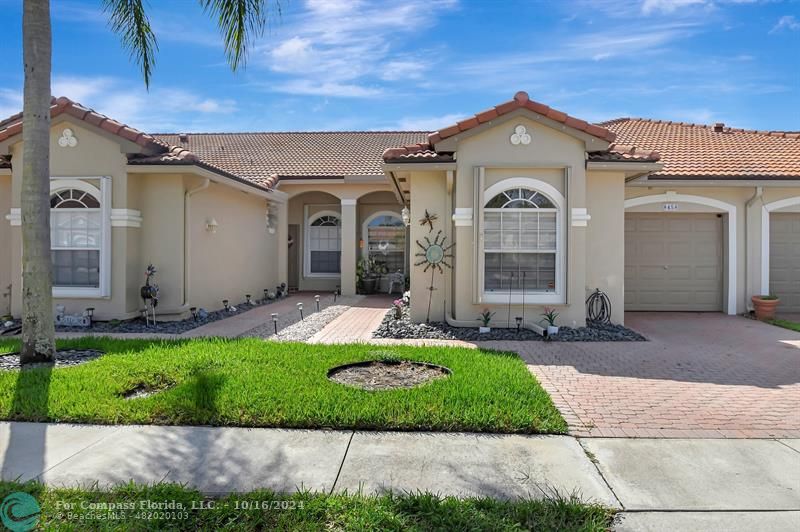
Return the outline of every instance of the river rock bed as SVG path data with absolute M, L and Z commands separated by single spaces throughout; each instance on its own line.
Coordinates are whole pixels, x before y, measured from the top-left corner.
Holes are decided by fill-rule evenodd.
M 91 349 L 85 349 L 81 350 L 75 349 L 69 350 L 57 350 L 55 368 L 76 366 L 93 360 L 103 355 L 102 351 Z M 20 370 L 20 361 L 19 352 L 0 356 L 0 370 Z M 27 368 L 47 366 L 52 366 L 49 364 L 33 364 L 25 366 Z
M 611 324 L 591 324 L 584 327 L 574 328 L 561 326 L 558 334 L 548 338 L 544 337 L 533 331 L 525 329 L 518 331 L 514 328 L 494 328 L 488 333 L 478 333 L 478 327 L 453 327 L 444 322 L 412 323 L 406 312 L 400 320 L 394 318 L 394 311 L 389 311 L 373 334 L 373 338 L 410 339 L 432 339 L 474 341 L 491 341 L 495 340 L 520 341 L 586 342 L 629 341 L 646 341 L 645 337 L 638 333 L 621 325 Z
M 276 298 L 271 300 L 260 300 L 254 301 L 249 305 L 243 302 L 232 306 L 236 310 L 227 310 L 223 309 L 207 312 L 206 317 L 190 318 L 178 321 L 168 321 L 147 325 L 142 317 L 121 321 L 102 321 L 94 322 L 90 328 L 78 327 L 56 326 L 56 332 L 103 333 L 146 333 L 169 334 L 180 334 L 206 324 L 247 312 L 253 309 L 280 301 L 285 298 Z M 156 308 L 156 317 L 158 320 L 158 308 Z

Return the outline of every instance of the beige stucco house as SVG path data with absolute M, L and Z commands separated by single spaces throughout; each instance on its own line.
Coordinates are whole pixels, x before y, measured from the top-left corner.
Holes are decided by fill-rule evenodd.
M 532 325 L 544 306 L 556 307 L 565 326 L 584 323 L 586 296 L 598 287 L 610 297 L 613 321 L 623 323 L 625 310 L 747 312 L 752 294 L 777 293 L 784 309 L 800 313 L 800 135 L 627 118 L 593 125 L 531 100 L 521 91 L 511 100 L 437 132 L 333 132 L 198 134 L 144 134 L 62 97 L 53 101 L 51 141 L 51 217 L 55 301 L 75 313 L 94 306 L 96 319 L 125 319 L 140 314 L 139 291 L 147 264 L 156 264 L 161 292 L 160 311 L 165 320 L 185 317 L 191 307 L 221 308 L 223 298 L 236 302 L 285 282 L 295 290 L 355 292 L 358 260 L 372 257 L 385 271 L 409 276 L 414 320 L 429 318 L 473 327 L 481 309 L 510 309 L 516 317 L 524 304 Z M 22 153 L 21 116 L 0 121 L 0 259 L 0 287 L 10 286 L 9 297 L 0 302 L 18 316 L 21 309 L 20 175 Z M 435 238 L 454 244 L 442 270 L 425 268 L 421 254 Z M 427 214 L 436 218 L 428 225 L 419 223 Z

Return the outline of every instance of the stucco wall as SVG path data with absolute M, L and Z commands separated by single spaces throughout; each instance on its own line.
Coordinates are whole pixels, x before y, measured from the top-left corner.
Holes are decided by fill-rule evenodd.
M 7 296 L 8 287 L 12 281 L 12 269 L 11 252 L 12 244 L 11 227 L 10 222 L 4 218 L 10 212 L 11 206 L 11 175 L 0 175 L 0 317 L 10 312 L 10 291 Z
M 191 201 L 190 244 L 191 248 L 190 269 L 190 305 L 212 310 L 222 308 L 222 299 L 228 299 L 233 305 L 245 300 L 245 294 L 251 294 L 254 299 L 262 297 L 264 288 L 274 290 L 279 281 L 277 277 L 277 236 L 268 232 L 265 215 L 267 204 L 266 199 L 250 194 L 246 194 L 223 185 L 211 184 L 209 188 L 192 196 Z M 206 230 L 206 220 L 213 217 L 219 224 L 216 234 Z
M 430 270 L 423 272 L 424 265 L 414 266 L 420 259 L 413 256 L 422 250 L 414 242 L 419 241 L 425 244 L 425 236 L 432 240 L 440 229 L 447 233 L 446 225 L 450 223 L 446 210 L 447 193 L 446 186 L 446 175 L 442 172 L 413 172 L 410 178 L 410 213 L 412 222 L 410 226 L 411 256 L 411 307 L 410 311 L 411 319 L 416 322 L 426 322 L 429 297 L 432 295 L 430 321 L 443 321 L 445 317 L 445 301 L 450 297 L 449 280 L 452 272 L 445 267 L 444 274 Z M 429 226 L 421 226 L 418 222 L 425 214 L 426 209 L 430 214 L 437 214 L 439 218 L 435 224 L 433 232 L 429 232 Z M 437 289 L 432 292 L 428 289 L 432 284 Z M 453 265 L 453 259 L 447 260 Z M 468 293 L 465 288 L 464 293 Z
M 184 182 L 182 174 L 149 174 L 134 176 L 139 182 L 139 205 L 143 220 L 141 225 L 140 242 L 137 252 L 136 308 L 143 308 L 143 302 L 138 299 L 138 287 L 144 284 L 145 278 L 144 273 L 147 265 L 152 263 L 157 269 L 156 282 L 160 288 L 158 313 L 169 314 L 182 311 L 181 306 L 183 302 L 183 268 Z
M 611 305 L 613 322 L 624 324 L 624 201 L 625 197 L 624 174 L 620 172 L 589 172 L 587 176 L 587 206 L 591 219 L 588 223 L 586 245 L 586 295 L 599 288 L 608 295 Z
M 106 176 L 111 178 L 112 209 L 127 208 L 127 184 L 126 159 L 121 151 L 120 144 L 107 134 L 94 130 L 71 118 L 62 115 L 53 121 L 50 139 L 50 153 L 51 175 L 55 177 L 70 177 L 81 178 Z M 102 319 L 124 315 L 126 311 L 126 258 L 128 232 L 137 229 L 116 227 L 112 229 L 111 246 L 111 296 L 100 298 L 54 298 L 54 305 L 63 303 L 68 313 L 80 313 L 87 307 L 95 307 L 95 317 Z M 13 166 L 12 173 L 12 207 L 19 208 L 23 160 L 21 136 L 20 141 L 11 146 Z M 11 263 L 13 271 L 21 271 L 21 236 L 19 227 L 12 227 Z M 11 280 L 14 285 L 12 300 L 12 314 L 19 315 L 21 311 L 21 276 Z M 58 140 L 66 127 L 71 128 L 78 141 L 77 146 L 70 148 L 59 147 Z
M 495 126 L 458 142 L 457 167 L 455 182 L 455 208 L 472 208 L 474 221 L 478 219 L 478 209 L 483 203 L 474 199 L 475 167 L 485 167 L 485 189 L 500 180 L 513 177 L 525 177 L 541 180 L 555 187 L 566 199 L 563 228 L 566 232 L 566 304 L 546 304 L 559 310 L 561 325 L 582 324 L 585 318 L 584 297 L 586 280 L 585 247 L 586 227 L 571 227 L 569 213 L 573 207 L 586 207 L 585 147 L 583 141 L 531 119 L 523 114 L 518 114 L 496 122 Z M 455 229 L 456 248 L 455 297 L 454 315 L 457 320 L 474 321 L 484 307 L 499 311 L 495 326 L 506 326 L 507 316 L 507 305 L 478 303 L 480 287 L 475 284 L 476 247 L 471 244 L 474 238 L 473 227 L 460 226 Z M 524 125 L 533 139 L 529 145 L 513 145 L 509 139 L 517 125 Z M 544 305 L 526 303 L 526 322 L 537 322 Z M 514 316 L 521 315 L 522 305 L 512 305 L 512 327 Z M 416 180 L 412 180 L 412 195 Z

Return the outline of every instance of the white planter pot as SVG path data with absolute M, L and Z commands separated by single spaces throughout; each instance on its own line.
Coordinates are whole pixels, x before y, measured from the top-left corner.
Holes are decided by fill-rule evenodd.
M 547 330 L 548 337 L 549 336 L 558 335 L 559 328 L 558 326 L 554 326 L 548 325 Z
M 480 326 L 479 329 L 479 333 L 482 334 L 491 332 L 491 328 L 489 327 Z

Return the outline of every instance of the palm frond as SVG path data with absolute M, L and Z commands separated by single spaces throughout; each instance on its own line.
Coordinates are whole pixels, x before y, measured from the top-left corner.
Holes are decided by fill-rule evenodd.
M 246 62 L 248 47 L 254 38 L 262 36 L 269 20 L 267 15 L 270 4 L 274 4 L 280 9 L 276 1 L 264 0 L 199 0 L 204 10 L 217 18 L 217 23 L 223 38 L 224 47 L 228 63 L 234 71 Z
M 112 30 L 120 36 L 124 45 L 141 69 L 146 87 L 149 87 L 152 70 L 155 64 L 155 54 L 158 49 L 157 40 L 151 28 L 149 19 L 145 11 L 144 0 L 103 0 L 104 12 L 110 16 L 109 22 Z

